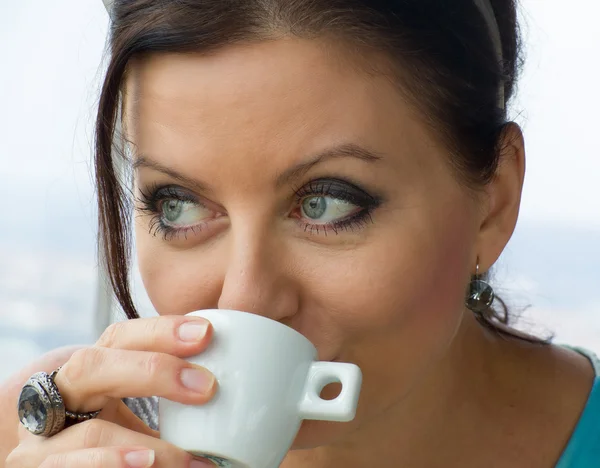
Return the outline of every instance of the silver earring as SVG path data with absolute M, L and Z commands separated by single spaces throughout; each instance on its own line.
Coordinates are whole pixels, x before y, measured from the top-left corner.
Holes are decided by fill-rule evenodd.
M 479 257 L 477 260 L 476 273 L 469 285 L 469 291 L 465 303 L 467 308 L 476 313 L 482 314 L 490 308 L 495 298 L 495 294 L 493 288 L 486 282 L 480 279 L 479 270 Z

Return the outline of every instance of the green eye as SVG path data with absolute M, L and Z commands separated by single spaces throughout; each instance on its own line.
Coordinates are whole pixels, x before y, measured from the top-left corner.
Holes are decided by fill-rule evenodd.
M 327 209 L 327 202 L 325 197 L 320 196 L 316 196 L 305 199 L 302 204 L 302 210 L 306 217 L 316 220 L 322 217 L 325 213 Z
M 210 217 L 211 213 L 205 207 L 194 202 L 172 198 L 163 200 L 161 208 L 162 216 L 165 222 L 173 226 L 187 226 L 196 224 Z
M 179 200 L 169 200 L 163 204 L 163 213 L 167 221 L 171 223 L 176 223 L 178 218 L 181 214 L 183 210 L 182 206 L 183 202 Z
M 330 196 L 311 196 L 304 199 L 301 204 L 301 215 L 313 221 L 318 221 L 322 223 L 327 223 L 339 221 L 357 212 L 360 208 L 353 203 Z

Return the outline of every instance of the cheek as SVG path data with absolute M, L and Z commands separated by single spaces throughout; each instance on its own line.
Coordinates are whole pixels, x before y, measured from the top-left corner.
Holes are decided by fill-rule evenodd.
M 313 433 L 321 432 L 334 439 L 339 436 L 338 431 L 358 426 L 384 412 L 411 392 L 445 354 L 459 327 L 464 309 L 465 287 L 468 280 L 470 252 L 472 237 L 457 217 L 438 229 L 430 229 L 435 223 L 430 224 L 427 229 L 404 229 L 395 224 L 394 233 L 369 243 L 364 249 L 357 249 L 342 262 L 331 258 L 328 264 L 336 266 L 335 271 L 323 264 L 319 279 L 320 287 L 312 286 L 314 304 L 306 308 L 311 317 L 307 322 L 321 324 L 320 341 L 334 345 L 339 360 L 357 363 L 363 372 L 363 385 L 356 420 L 345 429 L 327 426 L 319 422 L 305 422 L 297 443 L 297 447 L 309 447 L 314 441 Z M 325 335 L 327 329 L 334 337 Z
M 454 315 L 464 302 L 464 292 L 469 269 L 467 264 L 471 242 L 465 229 L 444 229 L 443 235 L 403 235 L 399 232 L 392 238 L 378 240 L 367 248 L 353 252 L 341 263 L 331 259 L 331 266 L 321 264 L 318 285 L 312 286 L 310 290 L 323 292 L 317 299 L 328 313 L 335 313 L 338 323 L 348 330 L 356 332 L 393 326 L 400 326 L 417 321 L 432 326 L 445 316 Z
M 456 333 L 463 314 L 473 240 L 469 227 L 469 214 L 465 212 L 432 213 L 428 219 L 405 219 L 401 222 L 390 223 L 389 233 L 378 234 L 378 238 L 347 254 L 343 262 L 332 260 L 321 264 L 318 289 L 315 284 L 308 287 L 317 292 L 312 299 L 315 303 L 313 309 L 328 317 L 310 321 L 325 323 L 328 329 L 335 331 L 337 347 L 342 348 L 345 358 L 359 362 L 366 367 L 373 367 L 373 361 L 382 361 L 382 356 L 421 356 L 423 362 L 443 353 Z M 406 361 L 407 370 L 415 363 Z
M 188 251 L 171 249 L 165 246 L 160 236 L 152 237 L 141 227 L 136 236 L 136 244 L 139 270 L 145 290 L 156 312 L 161 315 L 182 315 L 196 310 L 214 308 L 217 304 L 223 276 L 220 272 L 223 267 L 222 262 L 213 261 L 215 256 L 209 253 L 199 256 Z
M 462 213 L 441 215 L 427 219 L 390 223 L 393 227 L 358 246 L 343 251 L 314 252 L 304 243 L 297 244 L 289 250 L 295 259 L 288 259 L 297 266 L 291 281 L 302 285 L 304 307 L 297 327 L 317 345 L 327 344 L 327 348 L 338 347 L 345 341 L 378 333 L 409 329 L 415 338 L 425 333 L 432 335 L 437 328 L 448 329 L 464 302 L 464 291 L 468 277 L 469 247 L 472 243 Z M 155 309 L 160 315 L 183 314 L 196 309 L 217 307 L 227 266 L 221 259 L 228 257 L 224 243 L 216 243 L 201 252 L 170 248 L 158 237 L 149 236 L 145 225 L 136 225 L 136 240 L 139 267 L 144 286 Z
M 306 322 L 322 324 L 321 330 L 328 330 L 332 337 L 321 331 L 321 342 L 333 344 L 340 360 L 357 363 L 363 372 L 363 385 L 356 419 L 348 428 L 358 426 L 386 411 L 410 393 L 435 367 L 442 360 L 458 330 L 464 309 L 465 289 L 468 280 L 470 252 L 473 240 L 467 228 L 467 218 L 463 219 L 460 213 L 447 218 L 439 213 L 430 218 L 404 224 L 395 222 L 393 231 L 344 257 L 346 262 L 330 260 L 330 264 L 336 266 L 335 272 L 322 265 L 319 288 L 313 287 L 313 304 L 305 308 L 311 316 Z M 309 434 L 320 431 L 333 438 L 338 437 L 338 429 L 318 422 L 305 422 L 297 443 L 299 447 L 310 446 L 314 439 Z

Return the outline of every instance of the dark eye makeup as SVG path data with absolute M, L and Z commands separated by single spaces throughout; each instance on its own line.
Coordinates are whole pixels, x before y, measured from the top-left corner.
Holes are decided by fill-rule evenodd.
M 371 194 L 356 184 L 342 178 L 326 177 L 312 180 L 293 190 L 293 204 L 290 215 L 304 232 L 312 234 L 338 234 L 342 231 L 357 231 L 372 222 L 372 212 L 382 204 L 382 197 Z M 187 239 L 190 234 L 201 232 L 210 221 L 222 215 L 207 208 L 200 198 L 188 190 L 178 185 L 153 183 L 139 190 L 139 194 L 136 198 L 136 210 L 141 214 L 150 215 L 149 232 L 155 236 L 161 235 L 167 241 L 182 237 Z M 172 220 L 173 217 L 195 208 L 211 214 L 196 222 L 180 225 Z M 330 212 L 340 213 L 344 216 L 331 218 Z M 313 216 L 306 216 L 307 210 Z M 324 222 L 319 222 L 321 214 Z

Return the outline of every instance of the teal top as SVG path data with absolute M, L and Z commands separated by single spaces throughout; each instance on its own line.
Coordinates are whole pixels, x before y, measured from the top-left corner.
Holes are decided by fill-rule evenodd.
M 587 357 L 592 363 L 595 370 L 596 377 L 586 405 L 577 425 L 569 442 L 558 463 L 555 468 L 600 468 L 600 360 L 591 352 L 581 348 L 568 347 Z

